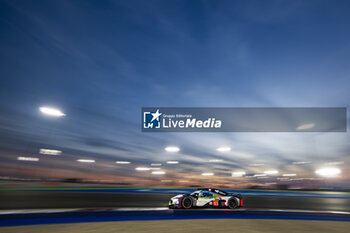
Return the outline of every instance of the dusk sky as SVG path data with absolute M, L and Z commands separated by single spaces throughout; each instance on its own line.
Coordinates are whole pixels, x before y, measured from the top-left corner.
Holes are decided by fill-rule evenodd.
M 0 0 L 0 176 L 42 176 L 91 178 L 94 174 L 98 177 L 136 177 L 145 175 L 135 172 L 135 167 L 147 166 L 151 163 L 162 163 L 166 174 L 161 179 L 171 179 L 179 174 L 198 176 L 203 172 L 212 172 L 222 179 L 231 180 L 231 172 L 243 170 L 250 174 L 262 173 L 265 169 L 276 169 L 282 173 L 295 173 L 300 177 L 317 177 L 313 170 L 332 162 L 342 169 L 342 185 L 350 188 L 350 158 L 349 133 L 141 133 L 140 117 L 142 107 L 348 107 L 350 103 L 350 1 L 209 1 L 160 1 L 110 1 L 62 0 L 56 1 Z M 54 118 L 43 115 L 39 110 L 39 106 L 52 106 L 61 109 L 67 116 Z M 63 151 L 62 155 L 54 158 L 39 154 L 39 148 L 57 149 Z M 40 161 L 36 163 L 17 161 L 18 156 L 40 157 Z M 178 146 L 181 150 L 176 153 L 165 152 L 164 148 L 169 145 Z M 86 165 L 75 162 L 81 158 L 94 159 L 97 163 Z M 231 147 L 231 151 L 223 153 L 215 150 L 221 146 Z M 131 161 L 130 165 L 116 165 L 117 160 Z M 39 173 L 47 168 L 58 171 L 53 174 Z M 166 160 L 177 160 L 180 164 L 166 165 Z M 302 165 L 294 165 L 296 161 L 312 162 Z M 33 175 L 32 165 L 39 171 Z M 211 159 L 223 160 L 210 164 Z M 257 167 L 251 164 L 264 164 Z

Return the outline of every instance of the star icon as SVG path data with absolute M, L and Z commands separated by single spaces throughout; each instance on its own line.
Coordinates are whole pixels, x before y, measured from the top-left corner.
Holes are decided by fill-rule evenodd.
M 159 121 L 159 116 L 163 114 L 161 113 L 159 113 L 159 109 L 157 109 L 158 110 L 154 113 L 151 113 L 153 117 L 151 121 L 152 122 L 155 120 Z

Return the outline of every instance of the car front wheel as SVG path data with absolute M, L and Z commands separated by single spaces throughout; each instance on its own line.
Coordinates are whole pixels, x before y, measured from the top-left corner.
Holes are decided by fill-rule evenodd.
M 192 207 L 192 199 L 189 197 L 184 197 L 182 200 L 182 206 L 184 209 L 188 209 Z

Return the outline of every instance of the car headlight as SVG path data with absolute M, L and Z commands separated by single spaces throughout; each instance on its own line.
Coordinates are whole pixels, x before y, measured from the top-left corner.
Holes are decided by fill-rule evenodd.
M 179 202 L 179 200 L 177 199 L 175 199 L 171 201 L 175 204 L 178 204 Z

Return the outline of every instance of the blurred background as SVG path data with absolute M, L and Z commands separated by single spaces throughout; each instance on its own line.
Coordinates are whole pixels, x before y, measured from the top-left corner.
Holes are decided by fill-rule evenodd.
M 13 189 L 32 189 L 52 187 L 204 187 L 213 187 L 235 189 L 279 189 L 350 190 L 349 151 L 349 133 L 142 133 L 140 123 L 141 107 L 349 107 L 350 18 L 348 1 L 95 1 L 12 1 L 0 0 L 0 188 L 4 190 Z

